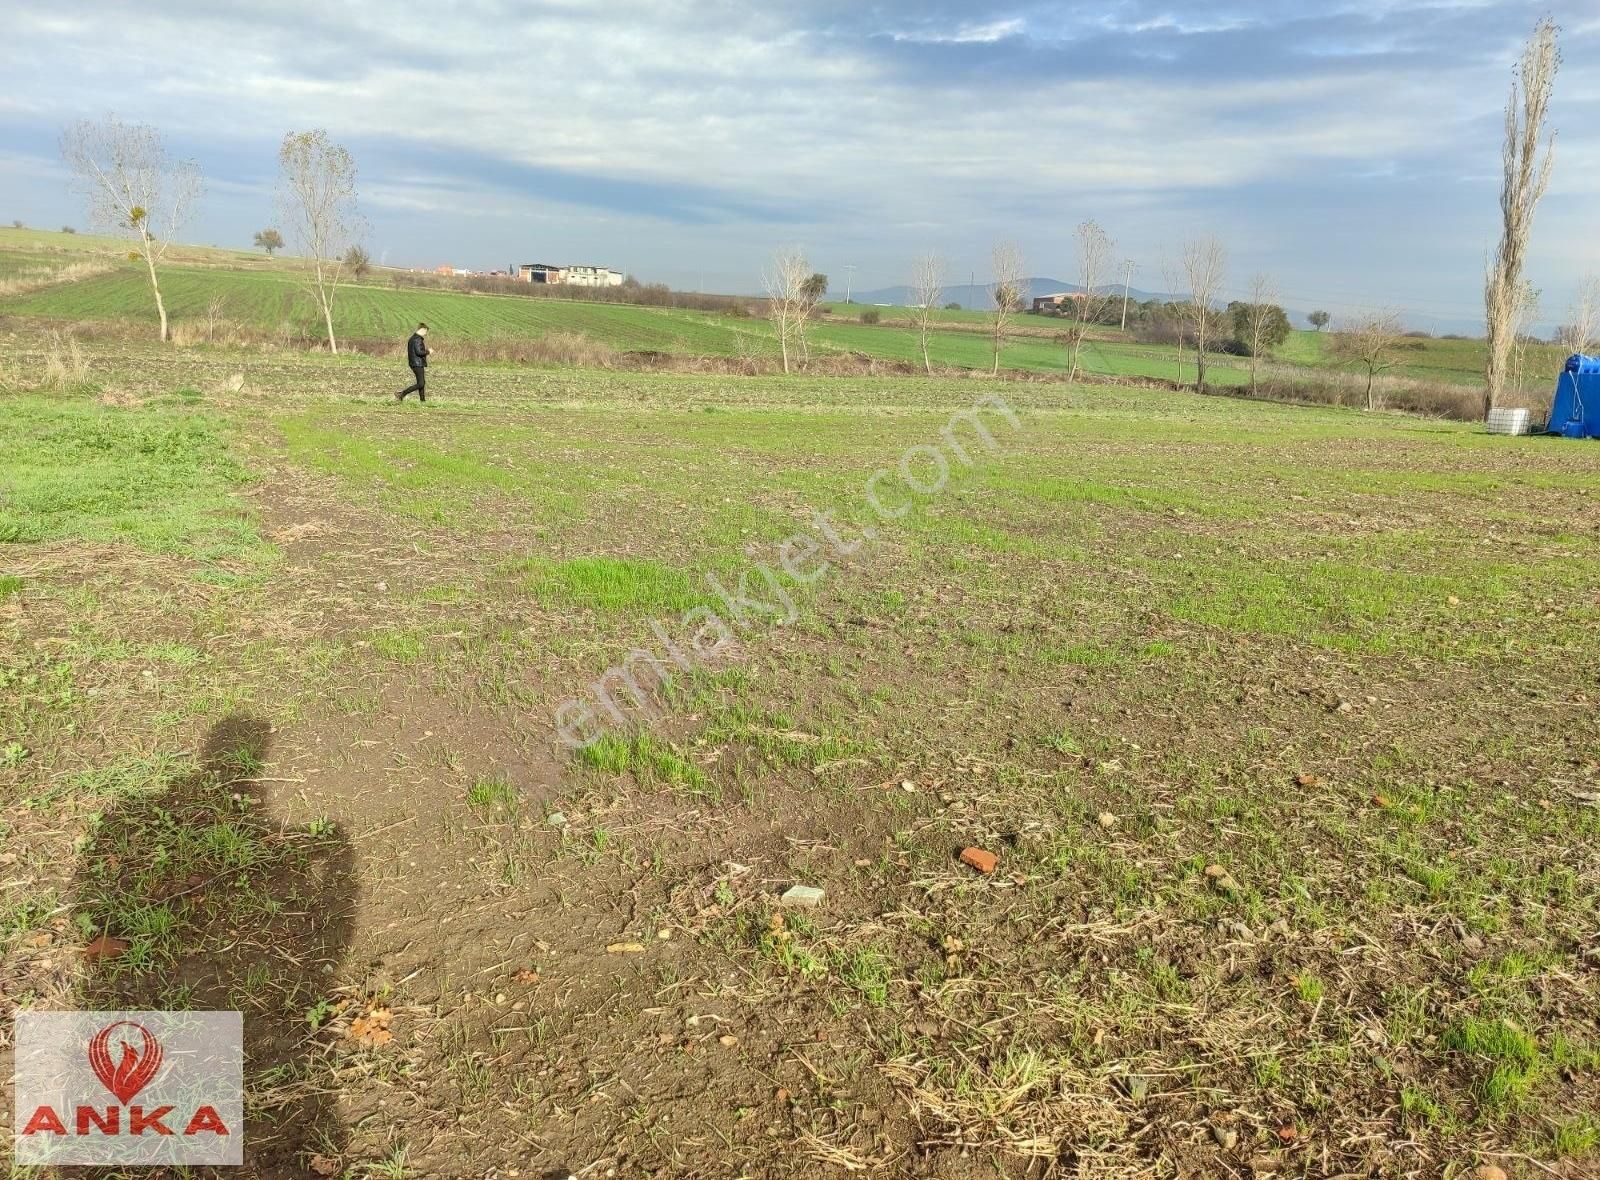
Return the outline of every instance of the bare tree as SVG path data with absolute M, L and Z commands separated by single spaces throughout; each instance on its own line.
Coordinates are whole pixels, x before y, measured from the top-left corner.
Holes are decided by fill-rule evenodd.
M 806 311 L 806 286 L 811 274 L 810 267 L 803 251 L 797 247 L 779 248 L 763 274 L 763 283 L 768 299 L 768 314 L 777 333 L 784 372 L 791 372 L 791 352 L 803 330 L 803 317 Z
M 1571 353 L 1588 355 L 1597 343 L 1597 333 L 1600 329 L 1600 276 L 1590 273 L 1581 281 L 1576 298 L 1569 313 L 1569 322 L 1557 331 L 1557 342 Z
M 123 123 L 111 114 L 100 120 L 73 122 L 61 136 L 61 151 L 77 187 L 87 199 L 90 220 L 95 227 L 125 234 L 136 242 L 135 258 L 145 263 L 159 318 L 159 338 L 166 342 L 170 336 L 168 318 L 160 288 L 158 269 L 168 246 L 188 220 L 203 190 L 201 175 L 193 161 L 170 161 L 160 131 L 149 125 Z
M 1252 395 L 1257 392 L 1260 356 L 1271 346 L 1274 324 L 1284 315 L 1278 305 L 1279 296 L 1275 281 L 1268 275 L 1258 272 L 1251 279 L 1249 301 L 1243 319 L 1246 343 L 1250 353 L 1250 378 Z
M 324 318 L 330 352 L 338 352 L 331 307 L 345 269 L 347 254 L 361 234 L 362 224 L 356 205 L 356 166 L 347 149 L 330 141 L 325 130 L 286 134 L 280 149 L 279 199 L 283 217 L 301 252 L 312 260 L 312 291 Z
M 1366 314 L 1340 327 L 1333 340 L 1334 356 L 1365 367 L 1367 378 L 1365 397 L 1367 410 L 1374 410 L 1376 406 L 1374 391 L 1376 374 L 1400 364 L 1396 351 L 1403 338 L 1403 326 L 1399 314 L 1391 309 Z
M 992 316 L 992 336 L 993 354 L 992 375 L 998 375 L 1006 329 L 1010 321 L 1025 305 L 1025 265 L 1020 247 L 1016 243 L 1007 241 L 995 244 L 992 251 L 993 280 L 991 286 L 991 295 L 994 305 Z
M 1215 300 L 1223 285 L 1226 268 L 1226 250 L 1218 239 L 1209 234 L 1191 240 L 1184 245 L 1180 259 L 1183 280 L 1189 295 L 1189 303 L 1183 310 L 1196 351 L 1197 376 L 1196 390 L 1203 394 L 1206 390 L 1206 360 L 1208 347 L 1214 336 L 1216 321 Z
M 1484 408 L 1485 418 L 1502 395 L 1517 331 L 1518 304 L 1523 300 L 1522 272 L 1535 210 L 1548 185 L 1553 161 L 1554 133 L 1548 139 L 1541 159 L 1539 149 L 1560 57 L 1557 41 L 1559 28 L 1550 17 L 1540 19 L 1523 50 L 1505 110 L 1505 141 L 1503 147 L 1502 236 L 1486 275 L 1485 304 L 1488 345 L 1486 352 Z
M 1105 294 L 1100 290 L 1108 275 L 1114 243 L 1096 221 L 1089 219 L 1079 224 L 1076 231 L 1079 267 L 1079 282 L 1083 289 L 1083 298 L 1078 301 L 1078 310 L 1068 330 L 1070 349 L 1069 383 L 1075 380 L 1080 364 L 1082 346 L 1090 325 L 1100 321 L 1105 311 Z
M 919 347 L 926 373 L 932 374 L 929 348 L 936 312 L 942 300 L 944 286 L 945 262 L 939 255 L 931 253 L 918 258 L 914 264 L 911 284 L 912 318 L 917 334 Z

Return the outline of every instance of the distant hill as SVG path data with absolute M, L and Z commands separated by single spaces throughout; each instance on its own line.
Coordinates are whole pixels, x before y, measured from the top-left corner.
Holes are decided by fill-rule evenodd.
M 988 310 L 992 305 L 989 286 L 985 285 L 960 284 L 946 287 L 941 302 L 958 302 L 964 308 L 975 310 Z M 852 293 L 853 303 L 906 306 L 911 303 L 910 287 L 903 285 Z M 1029 278 L 1029 299 L 1064 291 L 1071 292 L 1083 290 L 1080 285 L 1046 277 Z M 1168 301 L 1174 297 L 1133 288 L 1129 292 L 1131 300 L 1144 301 L 1152 298 Z M 1121 288 L 1117 285 L 1116 289 L 1120 295 Z

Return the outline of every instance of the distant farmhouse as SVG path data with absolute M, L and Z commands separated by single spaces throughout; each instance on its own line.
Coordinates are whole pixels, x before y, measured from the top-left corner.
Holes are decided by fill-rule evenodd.
M 620 272 L 606 267 L 590 265 L 558 265 L 539 263 L 517 265 L 513 273 L 521 281 L 537 284 L 562 284 L 591 287 L 621 286 L 625 276 Z
M 1066 310 L 1080 306 L 1087 297 L 1085 292 L 1058 292 L 1036 297 L 1032 301 L 1032 314 L 1063 314 Z

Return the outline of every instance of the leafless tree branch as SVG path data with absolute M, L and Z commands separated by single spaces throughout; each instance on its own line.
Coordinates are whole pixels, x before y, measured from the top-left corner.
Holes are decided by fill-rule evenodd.
M 1501 199 L 1502 234 L 1485 279 L 1485 306 L 1488 343 L 1486 354 L 1484 408 L 1485 418 L 1503 394 L 1518 330 L 1519 306 L 1524 299 L 1522 273 L 1535 210 L 1548 185 L 1553 164 L 1554 132 L 1546 141 L 1541 159 L 1539 148 L 1561 59 L 1558 44 L 1559 27 L 1548 16 L 1539 21 L 1524 48 L 1506 106 Z
M 912 304 L 912 318 L 917 332 L 919 348 L 927 374 L 932 374 L 929 346 L 938 309 L 943 296 L 945 269 L 944 260 L 937 254 L 929 253 L 918 258 L 913 265 L 911 288 Z
M 91 225 L 132 238 L 137 246 L 132 256 L 145 263 L 158 314 L 160 340 L 170 339 L 169 321 L 160 287 L 158 268 L 169 245 L 189 220 L 203 191 L 202 177 L 193 161 L 171 161 L 159 130 L 149 125 L 123 123 L 111 114 L 102 119 L 74 122 L 63 131 L 60 148 L 77 190 L 86 198 Z
M 999 242 L 992 249 L 993 277 L 991 287 L 991 295 L 994 305 L 992 316 L 993 375 L 998 375 L 1006 329 L 1011 320 L 1025 305 L 1025 265 L 1020 247 L 1015 242 Z
M 362 235 L 364 225 L 356 206 L 356 166 L 347 149 L 330 141 L 325 130 L 287 133 L 280 148 L 279 203 L 282 217 L 301 253 L 312 261 L 312 292 L 324 317 L 330 352 L 338 352 L 331 308 L 345 269 L 344 259 Z

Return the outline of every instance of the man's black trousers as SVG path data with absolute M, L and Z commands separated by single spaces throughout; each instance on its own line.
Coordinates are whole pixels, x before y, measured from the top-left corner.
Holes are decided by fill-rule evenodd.
M 402 390 L 398 396 L 402 401 L 408 393 L 417 392 L 420 401 L 426 401 L 426 368 L 412 366 L 412 371 L 414 378 L 413 384 Z

